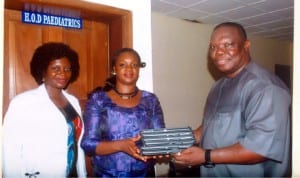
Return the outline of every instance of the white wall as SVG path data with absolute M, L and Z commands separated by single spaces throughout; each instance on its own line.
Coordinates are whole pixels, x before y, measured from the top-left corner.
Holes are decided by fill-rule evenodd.
M 152 30 L 153 68 L 154 90 L 160 99 L 164 112 L 167 127 L 176 127 L 189 126 L 195 129 L 195 127 L 199 126 L 206 97 L 211 85 L 214 82 L 212 76 L 208 73 L 206 56 L 209 39 L 209 35 L 198 35 L 201 34 L 209 34 L 211 30 L 211 26 L 198 24 L 164 16 L 156 13 L 152 13 Z
M 252 58 L 262 65 L 269 69 L 269 70 L 274 71 L 274 64 L 282 64 L 292 66 L 293 54 L 293 43 L 291 42 L 283 41 L 279 41 L 271 39 L 264 39 L 257 37 L 252 37 L 254 36 L 250 37 L 251 41 L 251 54 Z

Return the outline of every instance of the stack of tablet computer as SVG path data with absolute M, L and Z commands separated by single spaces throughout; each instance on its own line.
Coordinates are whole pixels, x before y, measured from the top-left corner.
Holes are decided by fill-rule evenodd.
M 141 131 L 142 141 L 143 144 L 141 148 L 142 155 L 156 155 L 173 154 L 181 151 L 182 150 L 192 146 L 195 144 L 195 139 L 191 128 L 189 127 L 184 127 L 180 128 L 172 128 L 152 129 L 148 129 Z

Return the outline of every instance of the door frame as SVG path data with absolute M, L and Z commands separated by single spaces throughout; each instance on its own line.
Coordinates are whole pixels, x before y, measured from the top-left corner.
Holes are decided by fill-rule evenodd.
M 74 15 L 78 16 L 84 20 L 85 19 L 97 21 L 103 21 L 107 22 L 110 26 L 109 37 L 109 52 L 110 58 L 114 51 L 122 47 L 132 47 L 133 45 L 132 15 L 131 11 L 109 6 L 100 4 L 92 3 L 84 1 L 78 0 L 42 0 L 5 0 L 5 9 L 9 9 L 22 11 L 29 8 L 33 10 L 39 7 L 55 8 L 56 11 L 59 10 L 63 11 L 68 10 L 74 12 Z

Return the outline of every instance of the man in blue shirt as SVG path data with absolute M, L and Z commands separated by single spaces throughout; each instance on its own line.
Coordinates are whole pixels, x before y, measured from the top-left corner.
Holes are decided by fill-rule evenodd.
M 202 125 L 193 132 L 200 147 L 191 147 L 175 155 L 174 158 L 177 163 L 189 165 L 201 165 L 201 170 L 200 172 L 202 177 L 283 177 L 290 176 L 290 112 L 291 96 L 289 90 L 282 81 L 273 74 L 251 60 L 250 51 L 250 42 L 247 38 L 246 32 L 240 24 L 232 22 L 226 22 L 216 26 L 211 35 L 209 50 L 209 55 L 210 61 L 224 76 L 217 81 L 212 87 L 207 99 L 205 109 Z

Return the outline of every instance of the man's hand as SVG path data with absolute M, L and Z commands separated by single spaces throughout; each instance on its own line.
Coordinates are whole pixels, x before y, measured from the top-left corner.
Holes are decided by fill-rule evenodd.
M 178 164 L 181 164 L 189 166 L 199 165 L 204 163 L 205 162 L 204 153 L 205 150 L 199 147 L 194 146 L 189 148 L 188 148 L 182 151 L 172 155 L 173 159 L 172 160 Z

